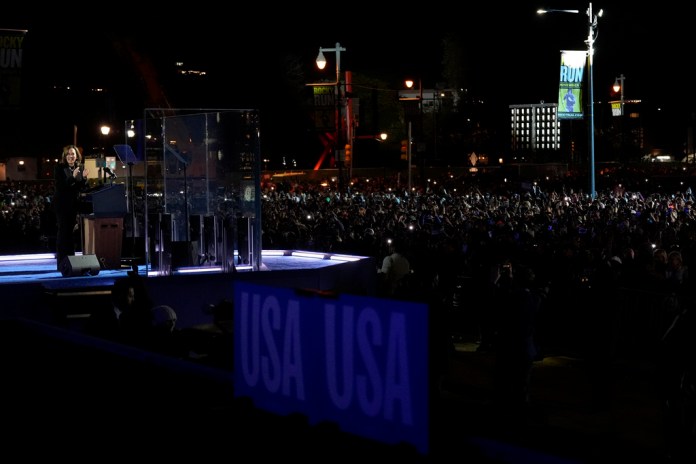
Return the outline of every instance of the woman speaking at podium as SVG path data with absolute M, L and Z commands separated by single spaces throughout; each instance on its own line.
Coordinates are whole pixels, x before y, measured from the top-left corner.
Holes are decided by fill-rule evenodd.
M 74 234 L 78 226 L 77 220 L 79 199 L 80 192 L 87 187 L 87 181 L 88 171 L 82 163 L 82 157 L 77 146 L 73 145 L 68 145 L 63 148 L 61 162 L 56 165 L 54 172 L 55 189 L 53 200 L 53 205 L 57 220 L 56 249 L 55 253 L 58 271 L 61 271 L 61 263 L 67 256 L 75 255 L 75 238 Z

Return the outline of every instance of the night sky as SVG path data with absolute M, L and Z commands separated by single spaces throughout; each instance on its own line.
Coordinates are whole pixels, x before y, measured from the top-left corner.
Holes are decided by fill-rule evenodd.
M 511 6 L 487 1 L 477 6 L 427 2 L 422 8 L 368 9 L 351 3 L 343 9 L 294 6 L 281 7 L 257 6 L 198 8 L 165 8 L 154 13 L 108 12 L 97 14 L 85 11 L 79 21 L 67 13 L 25 12 L 0 15 L 0 28 L 28 29 L 24 81 L 29 94 L 23 101 L 33 115 L 39 112 L 62 133 L 77 120 L 83 125 L 95 118 L 121 120 L 141 117 L 144 106 L 157 105 L 137 62 L 152 64 L 150 82 L 157 82 L 163 98 L 174 107 L 229 108 L 262 108 L 268 115 L 270 128 L 282 126 L 292 116 L 283 113 L 287 75 L 311 82 L 320 77 L 313 66 L 319 47 L 333 47 L 337 41 L 347 50 L 341 53 L 342 69 L 379 78 L 399 89 L 405 75 L 421 76 L 426 89 L 442 81 L 443 38 L 451 34 L 463 43 L 464 74 L 469 91 L 505 111 L 508 105 L 555 101 L 561 50 L 586 49 L 588 3 L 550 0 L 543 2 L 514 2 Z M 689 38 L 688 13 L 683 6 L 671 8 L 662 1 L 659 8 L 613 6 L 613 2 L 594 2 L 594 13 L 603 8 L 595 44 L 594 79 L 596 103 L 615 98 L 610 89 L 616 77 L 625 74 L 625 98 L 669 109 L 664 113 L 683 119 L 696 100 L 688 85 L 689 62 L 693 60 L 694 41 Z M 104 87 L 110 96 L 99 102 L 70 99 L 46 101 L 43 97 L 46 86 L 59 85 Z M 170 81 L 175 60 L 208 72 L 206 85 L 181 93 Z M 579 9 L 581 14 L 551 13 L 540 17 L 535 10 L 540 9 Z M 333 70 L 335 54 L 327 53 L 328 69 Z M 59 148 L 65 141 L 54 141 Z

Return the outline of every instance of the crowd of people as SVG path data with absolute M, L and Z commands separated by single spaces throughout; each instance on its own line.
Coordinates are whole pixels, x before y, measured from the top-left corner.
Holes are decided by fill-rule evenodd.
M 56 221 L 52 206 L 52 199 L 54 188 L 53 181 L 7 181 L 0 184 L 0 232 L 4 238 L 0 247 L 0 254 L 4 255 L 45 252 L 53 252 L 55 245 Z M 48 243 L 51 236 L 54 243 Z
M 388 253 L 390 239 L 398 241 L 405 250 L 414 271 L 431 278 L 438 267 L 448 265 L 457 268 L 453 272 L 475 276 L 488 276 L 488 267 L 510 260 L 532 267 L 542 282 L 585 285 L 603 265 L 622 265 L 623 273 L 620 284 L 658 290 L 664 284 L 658 277 L 655 260 L 671 254 L 676 266 L 677 256 L 684 266 L 693 261 L 696 218 L 693 208 L 694 196 L 690 188 L 668 194 L 628 191 L 620 186 L 598 193 L 595 198 L 567 189 L 545 191 L 538 186 L 526 191 L 512 191 L 496 186 L 485 189 L 477 185 L 455 184 L 451 182 L 431 183 L 429 188 L 415 192 L 408 192 L 380 182 L 352 184 L 352 193 L 343 194 L 307 183 L 289 185 L 279 184 L 265 190 L 262 216 L 264 248 L 302 249 L 373 256 L 381 261 Z M 686 277 L 683 273 L 675 273 L 669 282 Z
M 612 356 L 625 354 L 623 344 L 649 347 L 657 357 L 678 345 L 685 356 L 670 356 L 668 378 L 694 383 L 694 344 L 682 335 L 678 341 L 662 338 L 677 321 L 693 321 L 694 296 L 689 268 L 696 259 L 696 216 L 693 193 L 688 184 L 673 192 L 643 191 L 618 183 L 592 197 L 559 182 L 514 189 L 508 184 L 485 185 L 468 179 L 447 177 L 408 191 L 394 179 L 356 179 L 344 193 L 315 182 L 295 181 L 263 185 L 262 216 L 263 249 L 300 249 L 375 257 L 377 275 L 385 278 L 380 293 L 391 298 L 422 299 L 452 311 L 465 299 L 470 312 L 467 327 L 475 327 L 481 350 L 494 350 L 501 359 L 500 379 L 507 387 L 518 386 L 516 394 L 507 390 L 505 396 L 526 401 L 530 364 L 541 355 L 559 350 L 569 350 L 592 361 L 598 401 L 611 400 L 607 393 Z M 51 250 L 46 238 L 55 235 L 51 182 L 6 182 L 2 191 L 3 252 L 9 253 Z M 524 316 L 515 320 L 494 308 L 524 308 Z M 664 388 L 672 395 L 685 395 L 674 380 Z M 399 285 L 399 279 L 407 279 L 408 285 Z
M 425 285 L 431 285 L 436 278 L 454 286 L 459 275 L 485 280 L 490 274 L 490 267 L 508 260 L 533 268 L 539 282 L 556 286 L 588 286 L 605 267 L 621 268 L 620 284 L 646 290 L 670 290 L 669 286 L 682 288 L 689 274 L 683 270 L 695 259 L 696 214 L 693 210 L 694 196 L 689 186 L 671 193 L 630 191 L 620 185 L 598 193 L 595 198 L 562 186 L 551 191 L 535 185 L 530 189 L 514 191 L 508 186 L 488 185 L 449 178 L 409 192 L 387 179 L 362 180 L 352 184 L 349 192 L 338 192 L 314 182 L 264 184 L 262 210 L 262 241 L 264 249 L 294 249 L 353 254 L 373 257 L 381 263 L 390 253 L 390 242 L 397 243 L 410 263 L 409 273 L 418 274 Z M 20 182 L 7 180 L 0 188 L 0 228 L 5 238 L 0 246 L 2 254 L 54 251 L 57 230 L 53 181 Z M 449 268 L 448 273 L 438 272 L 443 266 Z
M 456 299 L 463 286 L 478 290 L 489 288 L 492 272 L 506 261 L 515 267 L 529 267 L 535 272 L 537 285 L 549 287 L 549 300 L 553 303 L 558 295 L 602 289 L 612 282 L 615 289 L 631 289 L 674 302 L 672 295 L 688 289 L 688 268 L 695 258 L 696 217 L 693 210 L 694 196 L 689 186 L 668 193 L 641 191 L 629 182 L 599 191 L 595 198 L 565 186 L 562 180 L 539 185 L 531 183 L 529 188 L 514 188 L 509 184 L 486 184 L 472 179 L 448 177 L 429 181 L 409 192 L 395 179 L 357 179 L 347 192 L 339 192 L 318 182 L 296 180 L 264 185 L 262 207 L 262 245 L 264 249 L 293 249 L 352 254 L 374 257 L 381 268 L 392 252 L 390 243 L 397 244 L 408 265 L 400 261 L 398 275 L 405 274 L 410 284 L 400 286 L 394 281 L 389 282 L 389 293 L 399 290 L 401 297 L 418 297 L 438 291 L 445 298 Z M 0 227 L 5 238 L 0 246 L 0 252 L 6 254 L 55 251 L 56 229 L 52 181 L 19 182 L 7 181 L 2 187 Z M 671 320 L 674 310 L 660 316 L 661 328 Z M 575 298 L 572 305 L 582 309 L 581 298 Z M 475 298 L 486 292 L 473 292 Z
M 563 186 L 552 190 L 542 187 L 513 191 L 509 186 L 489 185 L 449 178 L 409 192 L 387 179 L 362 180 L 352 184 L 349 192 L 338 192 L 314 182 L 264 184 L 262 210 L 262 241 L 264 249 L 295 249 L 354 254 L 373 257 L 380 262 L 390 253 L 390 242 L 398 243 L 410 263 L 410 273 L 417 273 L 428 286 L 437 278 L 455 284 L 455 276 L 466 275 L 479 279 L 490 274 L 490 266 L 509 260 L 533 267 L 539 282 L 561 285 L 587 285 L 604 266 L 621 267 L 621 285 L 662 291 L 688 278 L 688 273 L 679 270 L 695 260 L 696 214 L 693 210 L 694 196 L 689 186 L 671 193 L 630 191 L 620 185 L 598 193 L 595 198 Z M 53 181 L 20 182 L 7 180 L 0 188 L 0 228 L 5 238 L 0 246 L 2 254 L 54 251 L 57 230 Z M 443 265 L 452 269 L 447 273 L 437 272 Z

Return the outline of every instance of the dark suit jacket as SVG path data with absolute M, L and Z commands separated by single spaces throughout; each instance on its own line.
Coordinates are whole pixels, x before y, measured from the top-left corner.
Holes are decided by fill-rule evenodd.
M 74 177 L 67 163 L 58 163 L 54 170 L 54 177 L 55 187 L 53 199 L 53 205 L 55 210 L 58 215 L 68 215 L 77 214 L 79 196 L 80 192 L 86 188 L 88 180 L 81 175 Z M 83 167 L 78 167 L 82 173 Z

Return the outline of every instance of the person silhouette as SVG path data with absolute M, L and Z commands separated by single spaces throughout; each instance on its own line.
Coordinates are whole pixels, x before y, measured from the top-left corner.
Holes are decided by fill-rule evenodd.
M 574 94 L 573 93 L 571 88 L 568 88 L 567 92 L 566 93 L 563 97 L 567 112 L 574 112 L 574 106 L 576 102 L 576 99 Z
M 75 255 L 76 250 L 75 239 L 75 232 L 79 230 L 78 223 L 79 194 L 88 187 L 88 175 L 89 171 L 82 163 L 83 158 L 77 145 L 68 145 L 63 148 L 61 161 L 54 166 L 54 189 L 53 202 L 57 228 L 55 257 L 58 271 L 65 272 L 64 261 L 66 257 Z

